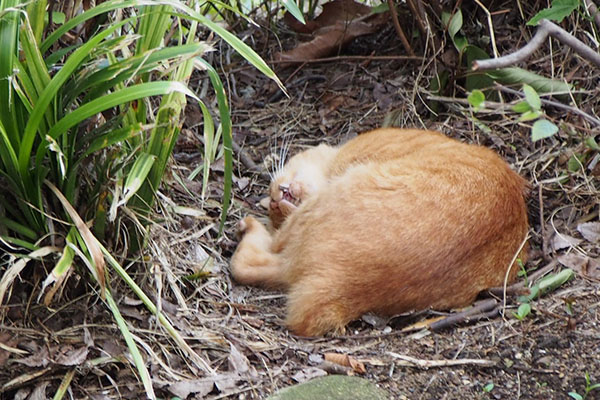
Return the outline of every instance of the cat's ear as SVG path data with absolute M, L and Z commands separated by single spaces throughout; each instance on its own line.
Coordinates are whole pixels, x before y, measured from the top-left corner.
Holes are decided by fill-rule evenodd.
M 262 198 L 259 202 L 260 206 L 264 207 L 263 208 L 268 210 L 270 207 L 271 198 L 269 196 Z

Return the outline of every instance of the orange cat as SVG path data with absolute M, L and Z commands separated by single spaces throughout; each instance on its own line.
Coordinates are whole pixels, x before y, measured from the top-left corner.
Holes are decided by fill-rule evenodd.
M 270 217 L 275 231 L 271 233 L 253 217 L 247 217 L 239 224 L 243 237 L 232 259 L 231 266 L 233 276 L 239 283 L 286 289 L 288 293 L 287 326 L 298 335 L 312 336 L 343 328 L 347 323 L 370 311 L 390 315 L 429 308 L 444 310 L 465 306 L 471 303 L 480 291 L 503 284 L 509 265 L 517 253 L 521 261 L 525 262 L 526 250 L 522 244 L 529 230 L 524 195 L 527 183 L 492 151 L 482 147 L 464 144 L 432 131 L 390 128 L 376 130 L 363 134 L 336 148 L 320 145 L 292 157 L 270 186 Z M 508 280 L 513 279 L 518 269 L 512 265 Z

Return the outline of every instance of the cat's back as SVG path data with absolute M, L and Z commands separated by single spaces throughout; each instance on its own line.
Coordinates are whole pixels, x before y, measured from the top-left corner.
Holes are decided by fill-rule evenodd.
M 360 135 L 341 146 L 333 163 L 333 175 L 339 175 L 347 169 L 359 164 L 372 163 L 383 163 L 393 160 L 400 160 L 404 165 L 413 164 L 415 168 L 434 165 L 451 168 L 453 164 L 468 164 L 475 165 L 480 162 L 487 169 L 497 167 L 503 170 L 507 168 L 506 164 L 499 156 L 489 149 L 479 146 L 466 144 L 454 139 L 449 138 L 437 131 L 413 129 L 389 128 L 380 128 Z

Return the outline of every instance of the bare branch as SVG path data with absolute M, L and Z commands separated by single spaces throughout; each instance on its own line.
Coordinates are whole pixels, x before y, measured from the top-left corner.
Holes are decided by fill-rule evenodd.
M 600 55 L 595 51 L 557 25 L 546 19 L 542 19 L 539 24 L 539 28 L 533 38 L 522 48 L 511 54 L 494 59 L 480 60 L 473 61 L 473 70 L 483 70 L 503 68 L 513 65 L 526 59 L 536 50 L 540 47 L 547 37 L 550 36 L 560 41 L 561 43 L 570 47 L 587 61 L 591 62 L 600 67 Z
M 449 359 L 435 360 L 419 359 L 405 355 L 404 355 L 389 351 L 387 354 L 401 361 L 396 361 L 396 364 L 404 366 L 424 368 L 424 369 L 436 367 L 447 367 L 463 365 L 472 365 L 486 367 L 492 367 L 497 365 L 496 361 L 484 359 Z

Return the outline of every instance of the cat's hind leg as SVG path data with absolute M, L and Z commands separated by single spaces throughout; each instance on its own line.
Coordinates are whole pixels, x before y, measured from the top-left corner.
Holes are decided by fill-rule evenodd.
M 274 288 L 286 286 L 283 276 L 283 272 L 277 255 L 272 253 L 271 248 L 272 240 L 271 236 L 264 226 L 253 217 L 249 216 L 240 221 L 239 229 L 243 237 L 236 250 L 232 258 L 231 265 L 231 271 L 234 278 L 238 283 L 249 285 L 269 287 Z
M 338 333 L 343 333 L 346 324 L 362 315 L 358 310 L 352 310 L 344 300 L 336 294 L 335 288 L 327 287 L 327 282 L 316 277 L 308 278 L 292 285 L 288 294 L 288 298 L 286 324 L 290 330 L 301 336 L 319 336 L 331 331 Z

